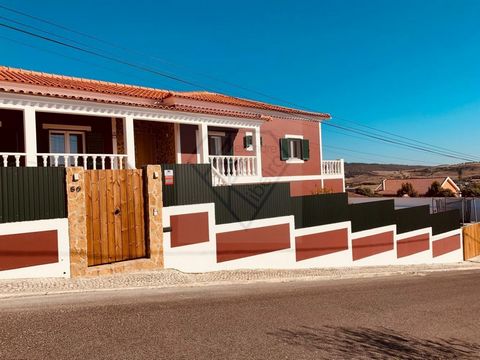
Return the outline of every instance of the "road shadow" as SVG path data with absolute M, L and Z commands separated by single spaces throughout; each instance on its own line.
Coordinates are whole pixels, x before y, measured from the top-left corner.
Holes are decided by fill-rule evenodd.
M 267 334 L 286 344 L 302 347 L 311 351 L 326 354 L 326 358 L 347 358 L 384 359 L 389 358 L 406 359 L 480 359 L 480 344 L 468 342 L 454 338 L 444 339 L 424 339 L 385 328 L 374 329 L 361 327 L 355 328 L 326 326 L 319 328 L 303 326 L 296 329 L 281 329 Z

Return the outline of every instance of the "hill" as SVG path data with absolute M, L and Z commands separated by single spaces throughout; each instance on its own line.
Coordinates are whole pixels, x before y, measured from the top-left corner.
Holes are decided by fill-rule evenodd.
M 455 181 L 460 183 L 472 181 L 480 181 L 480 163 L 475 162 L 449 165 L 428 166 L 422 165 L 381 164 L 355 163 L 345 163 L 345 178 L 347 187 L 353 187 L 364 186 L 373 188 L 380 184 L 384 178 L 397 179 L 440 177 L 449 176 Z

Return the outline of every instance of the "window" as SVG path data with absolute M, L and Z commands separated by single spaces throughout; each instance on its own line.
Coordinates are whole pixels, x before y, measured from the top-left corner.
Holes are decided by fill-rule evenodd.
M 303 163 L 304 161 L 309 159 L 309 140 L 303 139 L 303 136 L 287 135 L 286 134 L 285 138 L 280 139 L 280 152 L 281 160 L 284 160 L 288 163 Z
M 85 132 L 74 131 L 50 130 L 49 135 L 49 143 L 50 153 L 56 153 L 77 154 L 85 152 Z

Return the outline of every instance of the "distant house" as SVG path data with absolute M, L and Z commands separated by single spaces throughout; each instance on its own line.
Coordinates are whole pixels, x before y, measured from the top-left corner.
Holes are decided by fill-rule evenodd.
M 461 191 L 454 181 L 449 177 L 439 177 L 437 178 L 419 178 L 397 179 L 384 179 L 382 182 L 375 190 L 376 193 L 383 196 L 396 196 L 398 191 L 404 183 L 410 183 L 418 194 L 418 196 L 425 196 L 429 188 L 434 182 L 438 182 L 443 189 L 450 189 L 456 196 L 460 196 Z

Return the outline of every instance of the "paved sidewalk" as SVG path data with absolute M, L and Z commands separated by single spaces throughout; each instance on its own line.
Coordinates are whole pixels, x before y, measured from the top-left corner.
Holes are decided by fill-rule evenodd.
M 111 275 L 107 276 L 69 279 L 57 278 L 0 280 L 0 299 L 5 298 L 54 294 L 109 290 L 152 288 L 185 287 L 227 284 L 241 284 L 257 282 L 280 282 L 358 278 L 399 275 L 420 275 L 432 272 L 468 270 L 480 270 L 480 257 L 467 262 L 452 264 L 369 267 L 292 270 L 247 270 L 221 271 L 195 274 L 189 273 L 184 273 L 174 270 L 165 270 Z

